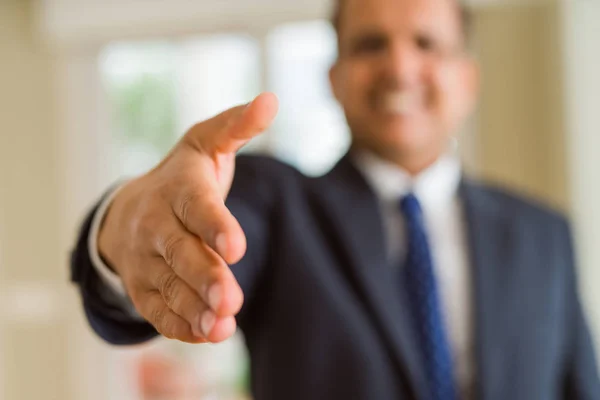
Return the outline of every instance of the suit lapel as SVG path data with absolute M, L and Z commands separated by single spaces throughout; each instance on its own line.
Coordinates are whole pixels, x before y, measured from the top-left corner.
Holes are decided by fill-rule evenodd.
M 360 295 L 376 325 L 389 346 L 394 357 L 404 368 L 413 391 L 422 399 L 425 382 L 422 365 L 417 349 L 417 343 L 411 327 L 409 311 L 403 304 L 402 297 L 400 275 L 397 268 L 390 266 L 387 260 L 386 242 L 378 200 L 362 176 L 354 167 L 346 155 L 329 174 L 322 178 L 319 186 L 327 196 L 321 196 L 325 209 L 324 218 L 331 218 L 330 225 L 342 242 L 340 247 L 345 254 L 350 277 L 357 287 Z
M 329 174 L 319 180 L 322 185 L 318 185 L 327 196 L 321 196 L 325 209 L 324 218 L 331 218 L 331 225 L 342 242 L 340 247 L 346 253 L 349 276 L 356 285 L 362 298 L 395 358 L 404 369 L 412 389 L 418 398 L 423 398 L 426 382 L 408 309 L 403 299 L 401 276 L 386 260 L 386 241 L 378 200 L 363 177 L 351 163 L 347 154 Z M 474 291 L 474 305 L 475 347 L 478 384 L 476 398 L 493 398 L 502 392 L 502 375 L 508 366 L 503 361 L 508 342 L 504 334 L 511 310 L 505 294 L 511 293 L 510 267 L 517 259 L 515 237 L 511 233 L 510 216 L 505 215 L 496 197 L 490 192 L 467 180 L 463 180 L 460 191 L 463 202 Z
M 503 389 L 501 376 L 508 366 L 504 365 L 506 346 L 507 317 L 511 311 L 506 296 L 512 292 L 510 286 L 510 268 L 516 258 L 514 238 L 510 230 L 510 216 L 502 212 L 496 198 L 490 192 L 467 181 L 462 181 L 461 192 L 464 206 L 471 265 L 473 273 L 474 297 L 475 349 L 476 355 L 478 391 L 476 398 L 497 398 Z

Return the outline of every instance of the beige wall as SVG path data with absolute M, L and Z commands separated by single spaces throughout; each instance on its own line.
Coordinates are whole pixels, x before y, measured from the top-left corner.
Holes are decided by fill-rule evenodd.
M 477 10 L 475 16 L 475 46 L 482 68 L 482 99 L 476 123 L 478 146 L 479 173 L 486 179 L 513 187 L 527 194 L 543 199 L 547 203 L 566 210 L 569 204 L 566 177 L 562 93 L 558 12 L 557 7 L 552 4 L 533 6 L 492 7 Z
M 52 59 L 42 51 L 32 38 L 32 21 L 29 2 L 21 0 L 1 0 L 0 5 L 0 238 L 0 336 L 0 371 L 4 371 L 0 384 L 0 399 L 69 399 L 67 372 L 68 332 L 62 320 L 60 300 L 66 285 L 65 253 L 58 246 L 58 200 L 55 115 L 52 70 Z

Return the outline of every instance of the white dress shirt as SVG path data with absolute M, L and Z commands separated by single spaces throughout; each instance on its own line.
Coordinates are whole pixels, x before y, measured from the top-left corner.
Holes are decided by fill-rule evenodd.
M 465 223 L 459 191 L 461 176 L 460 160 L 451 155 L 444 156 L 431 166 L 416 176 L 412 176 L 396 165 L 387 162 L 371 153 L 361 152 L 353 155 L 354 163 L 379 198 L 387 240 L 388 255 L 392 265 L 401 266 L 406 253 L 406 238 L 403 216 L 400 209 L 400 201 L 405 195 L 412 193 L 416 196 L 422 207 L 434 265 L 434 270 L 439 289 L 443 312 L 454 360 L 456 377 L 462 400 L 472 399 L 475 380 L 474 339 L 472 311 L 473 305 L 471 279 Z
M 472 398 L 475 376 L 473 324 L 472 312 L 473 304 L 471 282 L 471 270 L 469 264 L 463 212 L 458 192 L 461 176 L 460 164 L 457 158 L 449 155 L 442 158 L 414 178 L 396 165 L 387 162 L 369 152 L 357 152 L 352 155 L 354 163 L 379 198 L 387 237 L 388 256 L 393 265 L 401 267 L 406 251 L 406 242 L 403 217 L 400 210 L 400 199 L 411 192 L 417 197 L 423 210 L 433 258 L 435 275 L 438 283 L 444 316 L 455 365 L 456 378 L 463 400 Z M 104 293 L 106 300 L 118 305 L 133 318 L 140 318 L 131 303 L 118 276 L 108 268 L 99 256 L 97 244 L 99 229 L 109 205 L 118 189 L 101 204 L 94 218 L 88 240 L 91 259 L 106 287 Z

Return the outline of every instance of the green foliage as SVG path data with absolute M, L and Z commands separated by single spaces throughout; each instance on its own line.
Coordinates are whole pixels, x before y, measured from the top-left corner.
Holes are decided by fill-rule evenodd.
M 174 144 L 176 140 L 176 116 L 175 87 L 168 77 L 147 74 L 139 77 L 129 83 L 113 86 L 110 94 L 114 108 L 114 117 L 120 138 L 132 143 L 142 143 L 149 144 L 162 154 L 166 153 Z

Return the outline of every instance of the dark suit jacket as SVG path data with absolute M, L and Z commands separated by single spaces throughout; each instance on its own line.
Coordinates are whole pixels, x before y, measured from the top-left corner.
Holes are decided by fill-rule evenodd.
M 422 362 L 416 350 L 416 337 L 410 326 L 398 268 L 387 265 L 384 233 L 377 198 L 346 156 L 328 175 L 310 179 L 290 167 L 269 158 L 239 156 L 235 178 L 227 203 L 247 234 L 248 250 L 243 260 L 232 268 L 247 298 L 238 318 L 251 356 L 252 391 L 257 400 L 330 399 L 382 400 L 422 399 L 425 386 Z M 477 395 L 480 400 L 508 400 L 600 399 L 600 389 L 591 341 L 577 293 L 571 239 L 566 221 L 555 213 L 508 194 L 464 180 L 461 186 L 473 273 Z M 91 327 L 104 339 L 115 344 L 139 343 L 157 335 L 150 325 L 134 321 L 103 300 L 98 291 L 101 284 L 88 256 L 87 239 L 93 211 L 84 225 L 72 259 L 72 278 L 79 285 Z

